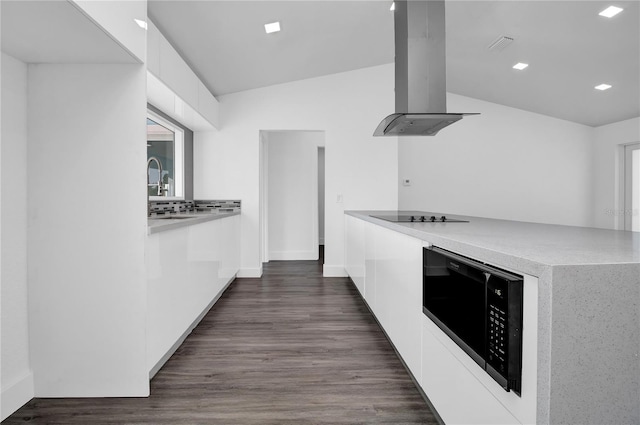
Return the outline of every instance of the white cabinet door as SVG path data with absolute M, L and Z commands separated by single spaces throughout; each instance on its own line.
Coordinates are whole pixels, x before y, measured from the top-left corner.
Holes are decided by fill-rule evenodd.
M 416 378 L 420 376 L 420 367 L 422 299 L 422 241 L 378 226 L 378 237 L 376 241 L 376 315 L 405 362 Z
M 175 50 L 154 24 L 149 20 L 147 35 L 147 67 L 152 76 L 148 84 L 149 102 L 195 131 L 210 131 L 212 126 L 219 129 L 219 103 Z
M 176 51 L 163 36 L 160 41 L 160 79 L 175 93 L 185 102 L 190 105 L 196 110 L 198 106 L 198 87 L 199 79 L 182 59 Z
M 375 259 L 376 253 L 376 237 L 378 226 L 364 222 L 364 247 L 364 265 L 365 269 L 364 274 L 364 297 L 369 306 L 375 313 L 376 309 L 376 263 Z
M 239 269 L 240 243 L 239 224 L 240 216 L 234 216 L 217 221 L 221 221 L 220 236 L 217 241 L 218 247 L 220 253 L 221 263 L 219 271 L 219 287 L 221 289 L 235 277 Z
M 345 268 L 348 274 L 358 289 L 361 295 L 364 297 L 365 285 L 365 222 L 351 216 L 345 216 L 345 231 L 346 235 L 345 258 Z
M 423 315 L 422 344 L 422 373 L 420 384 L 441 417 L 446 424 L 496 424 L 521 424 L 491 393 L 451 352 L 433 333 L 436 325 Z M 466 366 L 480 368 L 474 363 Z
M 233 216 L 148 235 L 146 242 L 147 294 L 147 362 L 149 370 L 154 370 L 173 348 L 175 343 L 181 339 L 199 316 L 216 297 L 238 271 L 240 253 L 239 216 Z

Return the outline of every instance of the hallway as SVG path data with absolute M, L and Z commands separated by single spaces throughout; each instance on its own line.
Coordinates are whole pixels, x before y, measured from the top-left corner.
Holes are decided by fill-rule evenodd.
M 322 278 L 322 261 L 278 261 L 265 264 L 262 279 L 236 279 L 181 347 L 152 380 L 150 397 L 131 399 L 34 399 L 4 422 L 11 424 L 288 424 L 437 424 L 436 420 L 415 387 L 380 328 L 347 278 Z

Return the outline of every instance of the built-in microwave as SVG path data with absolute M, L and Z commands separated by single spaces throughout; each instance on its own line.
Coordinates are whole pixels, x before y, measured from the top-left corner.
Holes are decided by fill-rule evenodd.
M 423 312 L 496 381 L 507 391 L 521 395 L 522 342 L 523 277 L 492 266 L 437 247 L 424 248 L 423 257 Z

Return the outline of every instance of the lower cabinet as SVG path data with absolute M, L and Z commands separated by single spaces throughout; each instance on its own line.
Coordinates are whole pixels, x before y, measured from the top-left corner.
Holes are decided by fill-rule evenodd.
M 375 269 L 375 301 L 371 306 L 374 313 L 406 364 L 416 378 L 421 374 L 420 345 L 422 306 L 422 241 L 387 229 L 379 226 L 366 226 L 366 232 L 370 232 L 374 243 L 375 258 L 373 262 Z
M 349 216 L 345 216 L 346 238 L 346 271 L 371 309 L 407 365 L 416 378 L 420 376 L 420 333 L 422 281 L 421 277 L 422 261 L 422 241 Z
M 529 300 L 524 309 L 523 376 L 523 393 L 521 398 L 511 392 L 506 392 L 422 312 L 422 251 L 427 242 L 351 216 L 345 215 L 345 238 L 346 268 L 348 273 L 405 363 L 440 416 L 446 424 L 527 424 L 536 422 L 536 375 L 537 279 L 525 275 L 524 297 Z
M 240 255 L 240 215 L 228 217 L 148 235 L 146 243 L 145 261 L 147 270 L 147 363 L 151 376 L 156 372 L 180 344 L 212 302 L 216 300 L 225 288 L 234 278 L 239 269 Z
M 364 280 L 365 272 L 364 268 L 365 242 L 365 222 L 349 216 L 345 216 L 346 239 L 345 244 L 345 268 L 348 274 L 356 286 L 362 296 L 364 297 Z
M 439 332 L 437 328 L 429 318 L 423 315 L 422 322 L 422 374 L 419 380 L 422 388 L 446 424 L 521 424 L 518 420 L 477 380 L 467 367 L 480 369 L 472 360 L 466 365 L 460 361 L 449 349 L 458 347 L 448 347 L 439 340 L 432 332 Z

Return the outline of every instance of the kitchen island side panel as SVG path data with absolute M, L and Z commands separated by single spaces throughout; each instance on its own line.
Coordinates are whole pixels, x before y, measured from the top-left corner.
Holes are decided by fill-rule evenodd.
M 640 264 L 597 265 L 555 266 L 553 272 L 553 292 L 551 342 L 550 387 L 550 413 L 549 422 L 553 424 L 580 423 L 585 424 L 640 424 Z

